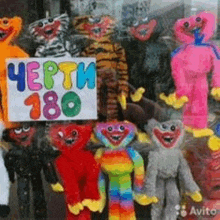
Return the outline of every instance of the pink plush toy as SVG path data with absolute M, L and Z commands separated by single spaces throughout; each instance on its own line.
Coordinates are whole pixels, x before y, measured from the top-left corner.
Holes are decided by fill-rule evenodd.
M 166 97 L 163 93 L 159 96 L 169 105 L 171 105 L 175 108 L 181 108 L 186 103 L 183 112 L 183 122 L 186 128 L 186 130 L 193 133 L 194 137 L 198 137 L 209 136 L 213 134 L 212 130 L 208 128 L 208 105 L 207 101 L 208 97 L 208 89 L 207 74 L 212 72 L 212 89 L 211 94 L 218 100 L 220 96 L 220 55 L 219 48 L 209 41 L 213 35 L 216 28 L 216 18 L 212 13 L 202 12 L 197 15 L 192 16 L 188 18 L 180 19 L 175 23 L 174 30 L 177 40 L 184 44 L 175 50 L 172 54 L 171 67 L 172 65 L 172 75 L 174 79 L 176 88 L 176 92 Z

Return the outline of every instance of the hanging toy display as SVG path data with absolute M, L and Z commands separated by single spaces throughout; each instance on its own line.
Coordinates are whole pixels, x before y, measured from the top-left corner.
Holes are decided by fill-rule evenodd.
M 109 179 L 109 215 L 108 219 L 111 220 L 115 219 L 122 220 L 132 220 L 136 219 L 134 209 L 134 200 L 142 205 L 146 205 L 151 202 L 155 202 L 154 198 L 149 199 L 143 194 L 144 178 L 144 163 L 142 158 L 137 151 L 128 146 L 134 137 L 136 132 L 136 126 L 129 122 L 110 122 L 108 123 L 98 123 L 95 128 L 95 133 L 97 138 L 105 145 L 106 149 L 100 149 L 96 152 L 96 156 L 97 161 L 101 164 L 102 171 L 108 175 Z M 99 180 L 100 184 L 101 194 L 105 194 L 105 181 L 102 173 Z M 134 180 L 132 184 L 131 178 L 131 174 L 134 170 Z
M 147 196 L 152 197 L 157 197 L 159 201 L 155 204 L 152 205 L 151 215 L 153 220 L 162 220 L 160 219 L 169 220 L 177 220 L 177 211 L 175 208 L 180 202 L 180 193 L 177 186 L 176 182 L 176 178 L 178 178 L 183 189 L 195 202 L 202 202 L 202 196 L 199 191 L 201 191 L 194 180 L 186 160 L 184 158 L 180 148 L 183 143 L 184 133 L 184 129 L 181 121 L 178 120 L 168 121 L 161 123 L 158 122 L 154 119 L 150 119 L 148 124 L 145 128 L 147 132 L 150 136 L 152 141 L 152 145 L 151 149 L 149 153 L 149 159 L 147 167 L 147 171 L 145 187 Z M 166 206 L 164 201 L 166 200 Z
M 41 147 L 42 143 L 39 139 L 39 134 L 36 126 L 31 125 L 27 123 L 24 123 L 17 127 L 6 130 L 4 136 L 4 140 L 11 144 L 11 148 L 5 156 L 5 165 L 7 169 L 9 176 L 10 182 L 14 183 L 16 178 L 17 182 L 17 192 L 20 218 L 25 219 L 30 219 L 30 184 L 32 185 L 33 195 L 34 205 L 33 203 L 34 211 L 34 215 L 35 219 L 45 219 L 47 216 L 47 210 L 41 174 L 41 170 L 45 171 L 44 172 L 46 181 L 51 184 L 53 189 L 57 191 L 63 191 L 62 186 L 58 183 L 58 179 L 53 165 L 53 161 L 58 155 L 59 157 L 59 152 L 54 150 L 48 146 Z
M 175 93 L 171 94 L 167 97 L 163 94 L 159 97 L 166 102 L 166 104 L 170 105 L 177 109 L 182 107 L 185 104 L 183 112 L 183 121 L 186 130 L 192 133 L 194 137 L 198 137 L 209 136 L 213 134 L 212 130 L 208 128 L 208 89 L 207 74 L 212 72 L 212 87 L 211 94 L 218 100 L 220 96 L 220 57 L 219 48 L 209 41 L 213 35 L 216 28 L 216 18 L 212 13 L 206 12 L 202 12 L 197 15 L 182 19 L 179 20 L 175 23 L 174 30 L 177 40 L 181 42 L 183 45 L 175 50 L 172 54 L 171 64 L 172 68 L 172 73 L 175 83 L 176 89 Z
M 82 16 L 80 17 L 75 17 L 73 23 L 75 28 L 79 33 L 88 37 L 92 41 L 90 45 L 82 52 L 82 56 L 91 57 L 96 57 L 97 71 L 97 87 L 98 93 L 97 97 L 98 107 L 98 113 L 105 116 L 108 121 L 113 120 L 118 118 L 118 110 L 117 101 L 119 101 L 123 109 L 126 109 L 126 99 L 128 95 L 128 75 L 127 64 L 124 50 L 119 44 L 112 41 L 111 36 L 114 30 L 115 21 L 112 17 L 108 16 Z M 106 87 L 107 92 L 106 99 L 102 96 L 105 90 L 102 88 Z
M 65 57 L 78 56 L 80 52 L 80 50 L 74 43 L 69 35 L 69 18 L 67 14 L 65 14 L 67 13 L 51 17 L 46 18 L 36 21 L 29 25 L 29 31 L 33 38 L 35 42 L 39 44 L 38 48 L 36 50 L 35 56 L 38 57 Z
M 162 20 L 163 14 L 159 14 L 155 12 L 150 13 L 141 9 L 137 8 L 129 18 L 126 17 L 129 12 L 129 7 L 128 6 L 123 9 L 125 10 L 123 14 L 125 18 L 122 21 L 122 27 L 119 27 L 116 33 L 117 34 L 116 39 L 118 38 L 125 49 L 129 68 L 129 82 L 136 88 L 143 87 L 146 91 L 144 96 L 152 100 L 156 101 L 158 97 L 159 93 L 164 92 L 167 94 L 174 88 L 174 85 L 171 74 L 170 60 L 171 48 L 163 38 L 162 33 L 165 29 Z M 121 31 L 121 29 L 126 29 L 127 30 Z M 137 12 L 141 10 L 141 14 Z M 135 7 L 135 4 L 132 6 Z
M 0 117 L 5 123 L 6 127 L 10 127 L 11 125 L 8 118 L 8 112 L 7 93 L 6 70 L 5 60 L 8 58 L 28 57 L 28 54 L 24 52 L 21 48 L 15 45 L 14 42 L 15 39 L 19 34 L 22 28 L 22 19 L 19 17 L 15 17 L 11 18 L 1 18 L 0 21 L 0 47 L 1 51 L 0 58 L 0 90 L 1 96 Z
M 58 123 L 50 125 L 48 134 L 51 144 L 58 149 L 61 153 L 60 157 L 56 161 L 56 165 L 59 172 L 63 181 L 66 198 L 67 210 L 68 214 L 67 219 L 69 220 L 73 219 L 78 220 L 90 220 L 90 211 L 97 211 L 101 209 L 101 202 L 98 189 L 98 180 L 100 168 L 97 162 L 96 162 L 92 153 L 86 150 L 86 145 L 89 141 L 92 133 L 92 127 L 89 125 L 77 125 L 73 123 Z
M 1 173 L 0 187 L 1 191 L 0 196 L 0 217 L 7 217 L 10 211 L 9 204 L 8 206 L 9 200 L 9 194 L 10 184 L 9 180 L 8 173 L 5 166 L 3 157 L 4 153 L 5 153 L 3 149 L 4 149 L 4 143 L 2 142 L 2 138 L 4 127 L 3 123 L 1 121 L 0 126 L 0 136 L 1 140 L 0 153 L 0 175 Z

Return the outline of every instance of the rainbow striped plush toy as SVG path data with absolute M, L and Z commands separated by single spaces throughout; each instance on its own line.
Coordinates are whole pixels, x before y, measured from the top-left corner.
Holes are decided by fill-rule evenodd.
M 147 205 L 149 201 L 149 198 L 142 194 L 142 189 L 144 185 L 144 163 L 142 158 L 140 154 L 132 148 L 127 146 L 132 140 L 134 138 L 136 131 L 135 125 L 129 122 L 109 122 L 107 123 L 98 123 L 95 128 L 95 132 L 97 137 L 106 147 L 104 151 L 101 149 L 98 150 L 95 157 L 99 161 L 101 165 L 102 171 L 108 174 L 110 183 L 109 190 L 109 220 L 134 220 L 137 218 L 135 216 L 133 200 L 137 201 L 140 205 Z M 102 173 L 99 181 L 101 194 L 103 199 L 105 196 L 105 181 Z M 133 191 L 132 188 L 131 174 L 134 170 L 134 178 Z

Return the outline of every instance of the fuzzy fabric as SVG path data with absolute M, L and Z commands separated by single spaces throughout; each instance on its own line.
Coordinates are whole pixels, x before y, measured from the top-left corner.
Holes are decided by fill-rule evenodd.
M 48 135 L 50 139 L 52 145 L 61 151 L 61 155 L 56 161 L 57 169 L 60 174 L 63 181 L 66 198 L 66 204 L 73 206 L 78 203 L 82 203 L 85 199 L 97 200 L 99 199 L 98 180 L 100 168 L 98 164 L 95 160 L 91 152 L 87 151 L 85 148 L 90 139 L 92 131 L 92 127 L 89 125 L 78 125 L 71 123 L 67 124 L 55 124 L 50 126 Z M 75 215 L 68 210 L 67 220 L 90 220 L 90 210 L 85 207 L 78 215 Z

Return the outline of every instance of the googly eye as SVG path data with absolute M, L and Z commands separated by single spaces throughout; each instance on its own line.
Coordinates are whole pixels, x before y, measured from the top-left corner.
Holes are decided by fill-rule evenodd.
M 59 131 L 58 133 L 59 137 L 63 138 L 63 136 L 64 136 L 62 131 Z
M 30 126 L 25 126 L 24 128 L 23 126 L 23 131 L 26 132 L 28 132 L 30 130 Z
M 21 134 L 22 132 L 22 128 L 18 128 L 14 129 L 15 134 Z
M 168 128 L 166 124 L 162 124 L 161 126 L 163 130 L 167 130 L 167 128 Z
M 202 18 L 201 20 L 201 17 L 197 17 L 196 20 L 196 22 L 201 22 Z
M 125 129 L 125 127 L 124 126 L 120 126 L 119 130 L 122 131 L 126 130 Z
M 53 18 L 49 18 L 48 21 L 49 22 L 51 23 L 55 20 Z
M 94 19 L 92 18 L 90 18 L 88 19 L 90 23 L 94 23 Z
M 79 135 L 78 134 L 78 133 L 75 129 L 73 132 L 72 130 L 72 135 L 75 136 Z
M 133 26 L 136 27 L 140 24 L 139 23 L 138 21 L 134 22 L 133 21 Z
M 43 22 L 39 22 L 38 25 L 38 27 L 43 27 L 44 26 Z
M 170 128 L 171 131 L 175 131 L 176 129 L 176 128 L 173 124 Z
M 189 22 L 185 22 L 184 25 L 185 28 L 188 28 L 189 26 Z
M 9 22 L 8 19 L 3 19 L 3 21 L 2 21 L 4 25 L 8 25 Z
M 146 18 L 142 19 L 143 22 L 147 22 L 148 21 L 148 17 L 144 17 Z
M 113 129 L 110 125 L 110 127 L 108 127 L 108 131 L 111 132 L 113 131 Z

